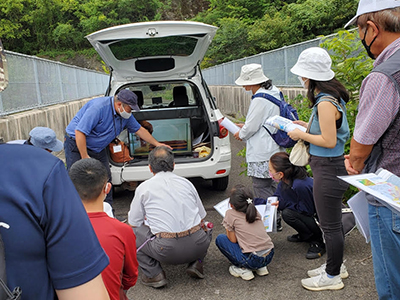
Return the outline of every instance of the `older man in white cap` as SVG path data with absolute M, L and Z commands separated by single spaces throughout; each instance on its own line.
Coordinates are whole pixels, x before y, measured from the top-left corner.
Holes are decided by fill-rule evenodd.
M 373 172 L 380 168 L 386 169 L 398 176 L 400 176 L 400 68 L 400 0 L 360 0 L 356 16 L 345 26 L 356 23 L 363 44 L 369 56 L 375 60 L 373 70 L 363 81 L 360 91 L 360 98 L 357 117 L 349 154 L 346 158 L 346 168 L 349 174 L 357 174 L 363 172 Z M 399 279 L 400 275 L 400 216 L 381 204 L 372 195 L 367 195 L 369 206 L 369 214 L 371 241 L 376 288 L 380 299 L 399 299 L 400 291 Z
M 272 138 L 268 132 L 262 127 L 267 119 L 280 113 L 279 107 L 270 101 L 263 97 L 253 97 L 246 116 L 246 120 L 244 124 L 236 124 L 241 128 L 234 136 L 236 139 L 246 141 L 246 150 L 247 174 L 252 178 L 254 193 L 256 198 L 266 199 L 274 194 L 277 186 L 269 174 L 268 162 L 270 157 L 275 153 L 283 150 Z M 264 75 L 261 64 L 250 64 L 242 66 L 240 77 L 234 82 L 238 85 L 243 86 L 245 90 L 250 92 L 254 95 L 262 93 L 266 93 L 280 100 L 280 92 L 278 88 L 272 84 L 271 80 Z M 276 129 L 272 127 L 270 129 L 271 133 L 275 133 Z
M 40 148 L 47 150 L 49 152 L 53 152 L 53 151 L 57 152 L 63 150 L 63 143 L 57 139 L 56 134 L 53 130 L 47 127 L 35 127 L 30 131 L 28 140 L 16 140 L 7 142 L 10 144 L 28 144 Z

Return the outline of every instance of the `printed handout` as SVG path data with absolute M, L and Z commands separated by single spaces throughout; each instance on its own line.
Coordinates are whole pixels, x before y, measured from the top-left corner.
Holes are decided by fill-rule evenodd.
M 277 210 L 276 206 L 271 205 L 269 200 L 267 204 L 261 205 L 257 205 L 255 206 L 260 214 L 263 218 L 263 221 L 266 232 L 276 232 L 276 220 Z M 223 217 L 224 217 L 227 210 L 231 209 L 229 202 L 229 198 L 228 198 L 224 200 L 215 205 L 214 207 L 219 214 Z
M 306 128 L 300 125 L 294 123 L 290 120 L 278 115 L 276 115 L 266 120 L 265 124 L 272 126 L 280 130 L 287 132 L 293 131 L 296 128 L 304 132 L 306 132 Z
M 339 178 L 372 195 L 376 197 L 378 201 L 384 205 L 400 214 L 400 178 L 388 171 L 384 169 L 380 169 L 375 173 L 371 173 L 356 175 L 342 176 L 338 176 Z
M 234 134 L 240 130 L 240 128 L 238 126 L 228 119 L 229 118 L 224 117 L 222 121 L 221 120 L 221 125 L 225 127 L 227 130 L 233 134 Z

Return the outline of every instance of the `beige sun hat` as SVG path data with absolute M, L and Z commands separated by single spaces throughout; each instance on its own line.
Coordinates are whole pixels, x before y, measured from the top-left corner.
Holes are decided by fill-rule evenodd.
M 269 80 L 269 78 L 264 75 L 261 64 L 252 63 L 254 64 L 249 64 L 242 66 L 241 71 L 239 78 L 234 82 L 238 85 L 242 86 L 251 85 L 255 85 L 260 84 Z

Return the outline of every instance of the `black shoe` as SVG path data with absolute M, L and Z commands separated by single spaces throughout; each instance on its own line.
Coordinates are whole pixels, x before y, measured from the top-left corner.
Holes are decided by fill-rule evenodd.
M 202 279 L 204 278 L 203 264 L 201 261 L 197 260 L 189 264 L 186 270 L 186 272 L 190 277 Z
M 316 242 L 314 243 L 315 242 L 311 243 L 310 242 L 310 246 L 307 252 L 306 257 L 308 259 L 314 259 L 322 257 L 322 255 L 326 252 L 324 244 Z
M 289 242 L 303 242 L 303 241 L 300 236 L 299 234 L 295 234 L 290 236 L 288 236 L 287 239 Z
M 152 278 L 147 277 L 145 274 L 142 274 L 141 280 L 144 285 L 153 287 L 154 288 L 159 288 L 164 286 L 167 284 L 167 280 L 164 271 L 163 271 L 156 276 Z

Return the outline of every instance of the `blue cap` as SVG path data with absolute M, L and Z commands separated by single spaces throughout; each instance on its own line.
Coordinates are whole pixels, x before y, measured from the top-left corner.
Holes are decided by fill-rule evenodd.
M 45 127 L 36 127 L 31 130 L 29 134 L 30 138 L 30 142 L 35 146 L 40 148 L 47 149 L 53 151 L 61 151 L 63 148 L 63 143 L 59 140 L 56 138 L 56 134 L 55 133 L 52 129 Z

